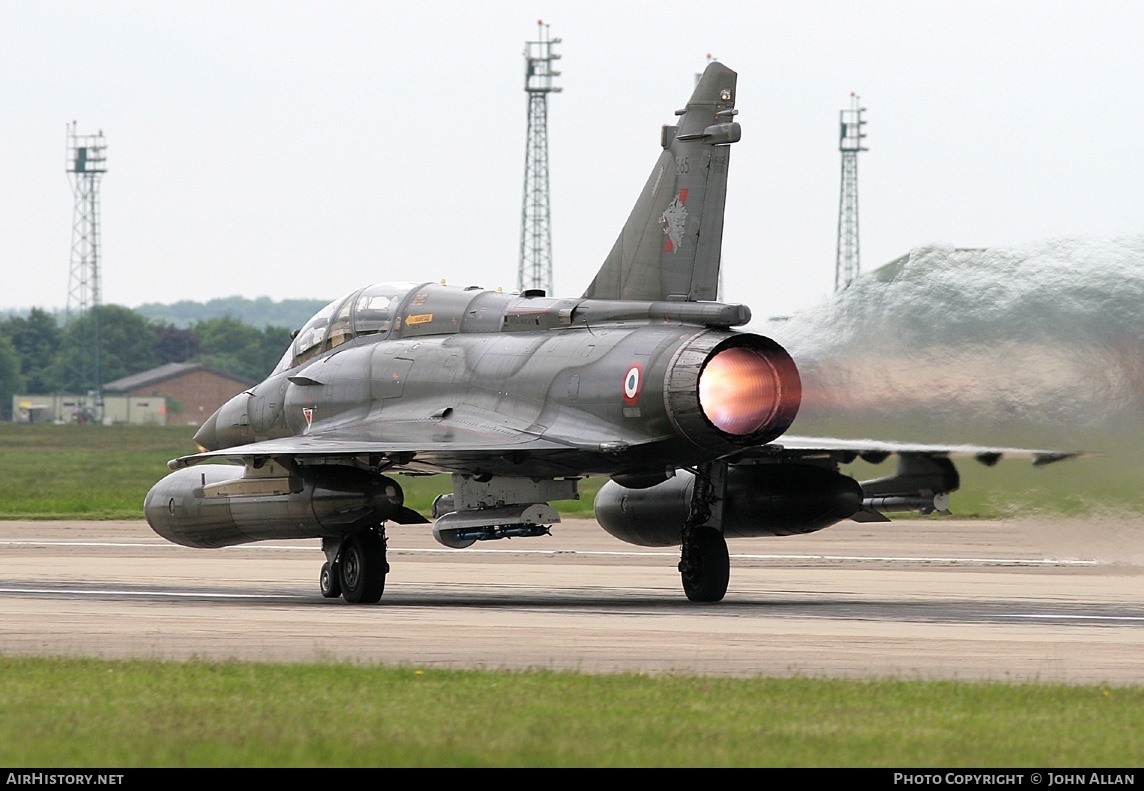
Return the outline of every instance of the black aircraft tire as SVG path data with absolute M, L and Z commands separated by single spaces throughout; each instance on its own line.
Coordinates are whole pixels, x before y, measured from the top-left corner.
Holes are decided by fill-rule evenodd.
M 340 579 L 340 575 L 337 567 L 331 567 L 331 563 L 327 562 L 323 564 L 320 574 L 319 584 L 321 593 L 324 598 L 339 598 L 342 594 L 342 589 Z
M 723 599 L 728 588 L 730 567 L 729 554 L 726 542 L 722 533 L 714 529 L 704 528 L 695 529 L 689 551 L 690 569 L 681 575 L 684 589 L 688 599 L 693 602 L 717 602 Z
M 383 595 L 387 567 L 384 542 L 374 531 L 364 531 L 348 538 L 342 550 L 338 567 L 343 599 L 348 602 L 369 604 L 378 602 Z

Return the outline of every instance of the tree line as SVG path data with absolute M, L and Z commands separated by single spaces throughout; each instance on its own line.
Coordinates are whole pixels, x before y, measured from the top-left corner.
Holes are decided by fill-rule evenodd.
M 223 316 L 231 316 L 254 327 L 273 326 L 301 327 L 316 313 L 330 301 L 329 299 L 287 299 L 276 301 L 264 296 L 253 299 L 236 296 L 231 296 L 202 302 L 183 300 L 168 304 L 162 303 L 146 303 L 133 308 L 136 312 L 153 322 L 171 324 L 179 328 L 189 328 L 197 322 Z
M 0 419 L 10 419 L 13 394 L 85 393 L 90 386 L 83 372 L 88 368 L 82 356 L 97 323 L 101 340 L 100 379 L 105 383 L 168 363 L 181 362 L 201 363 L 222 371 L 255 380 L 263 379 L 276 364 L 291 341 L 289 329 L 275 326 L 255 327 L 228 316 L 197 321 L 183 329 L 172 324 L 152 321 L 130 309 L 115 305 L 106 305 L 92 310 L 84 317 L 62 325 L 51 312 L 34 307 L 26 316 L 12 316 L 0 322 Z

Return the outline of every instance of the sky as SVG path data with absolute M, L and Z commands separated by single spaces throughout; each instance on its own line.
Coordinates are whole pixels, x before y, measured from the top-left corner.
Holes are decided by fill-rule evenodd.
M 1144 232 L 1144 97 L 1144 4 L 1127 2 L 823 0 L 702 4 L 674 0 L 545 2 L 214 2 L 67 2 L 0 1 L 0 152 L 0 308 L 64 306 L 67 298 L 73 203 L 65 168 L 65 127 L 75 119 L 80 133 L 105 132 L 109 168 L 101 183 L 103 301 L 124 305 L 219 297 L 330 298 L 379 280 L 446 280 L 449 284 L 514 288 L 518 266 L 526 120 L 523 49 L 542 18 L 559 39 L 561 93 L 551 96 L 548 117 L 555 293 L 580 295 L 613 244 L 659 153 L 659 130 L 685 102 L 709 54 L 736 71 L 742 140 L 732 148 L 723 255 L 725 301 L 746 303 L 758 318 L 810 309 L 833 290 L 840 177 L 838 115 L 856 91 L 866 109 L 868 150 L 859 159 L 861 263 L 866 272 L 919 246 L 995 247 L 1070 237 L 1116 237 Z

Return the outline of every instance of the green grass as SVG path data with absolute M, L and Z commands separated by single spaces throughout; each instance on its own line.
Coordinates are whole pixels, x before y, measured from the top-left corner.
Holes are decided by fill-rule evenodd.
M 970 459 L 955 460 L 962 480 L 960 488 L 951 495 L 950 509 L 957 518 L 986 518 L 993 519 L 1026 516 L 1055 515 L 1077 517 L 1103 512 L 1125 515 L 1140 513 L 1140 501 L 1138 490 L 1144 466 L 1126 466 L 1117 458 L 1092 456 L 1063 461 L 1039 468 L 1026 459 L 1003 459 L 991 468 Z M 858 461 L 841 467 L 841 471 L 860 480 L 882 477 L 894 473 L 895 462 L 890 460 L 878 465 Z M 893 519 L 908 518 L 910 514 L 892 514 Z
M 169 472 L 166 463 L 172 458 L 196 452 L 193 426 L 167 426 L 25 425 L 0 422 L 0 519 L 137 519 L 143 516 L 143 499 L 152 485 Z M 449 475 L 428 476 L 396 476 L 406 495 L 406 504 L 428 516 L 434 497 L 452 490 Z M 593 499 L 603 479 L 581 481 L 581 500 L 558 502 L 557 507 L 564 515 L 591 517 Z
M 141 519 L 143 499 L 151 486 L 168 472 L 167 460 L 194 452 L 193 428 L 185 426 L 34 426 L 0 423 L 0 519 Z M 1144 438 L 1129 435 L 1104 439 L 1101 455 L 1056 463 L 1036 469 L 1026 460 L 1008 459 L 989 469 L 969 459 L 957 463 L 962 477 L 962 489 L 953 495 L 951 510 L 959 517 L 995 518 L 1026 514 L 1083 515 L 1101 511 L 1139 513 L 1139 483 L 1144 466 Z M 428 515 L 434 496 L 452 490 L 448 476 L 397 476 L 410 507 Z M 553 503 L 567 517 L 591 517 L 594 495 L 605 479 L 596 478 L 580 481 L 580 499 Z M 842 470 L 861 479 L 892 474 L 894 462 L 875 465 L 858 462 Z M 997 441 L 1022 444 L 1009 437 Z
M 961 478 L 961 487 L 951 495 L 950 511 L 959 518 L 1005 518 L 1025 516 L 1056 515 L 1077 517 L 1101 513 L 1132 515 L 1140 513 L 1140 482 L 1144 473 L 1144 460 L 1134 459 L 1132 453 L 1113 453 L 1092 455 L 1056 462 L 1043 467 L 1034 467 L 1029 459 L 1005 458 L 990 468 L 968 457 L 954 460 Z M 860 480 L 876 478 L 893 474 L 895 463 L 892 458 L 878 466 L 860 461 L 841 467 L 841 471 Z M 894 514 L 894 520 L 909 515 Z
M 701 678 L 689 676 L 602 675 L 544 672 L 443 671 L 346 665 L 290 665 L 0 658 L 0 766 L 116 766 L 902 766 L 997 767 L 1135 766 L 1144 752 L 1144 688 L 951 682 Z
M 858 438 L 868 437 L 934 444 L 965 443 L 1005 447 L 1080 450 L 1090 454 L 1034 468 L 1030 460 L 1008 456 L 990 468 L 968 457 L 954 460 L 961 477 L 961 488 L 951 496 L 951 509 L 957 517 L 1003 518 L 1026 515 L 1087 516 L 1098 512 L 1119 515 L 1140 514 L 1140 482 L 1144 477 L 1144 419 L 1125 420 L 1114 426 L 1099 428 L 1080 425 L 1036 427 L 1018 421 L 989 423 L 980 421 L 961 426 L 939 414 L 926 421 L 913 413 L 895 420 L 868 416 L 810 420 L 794 426 L 793 433 L 801 435 Z M 860 461 L 842 467 L 842 471 L 861 480 L 892 475 L 896 464 L 892 458 L 877 466 Z
M 151 486 L 168 471 L 166 461 L 196 451 L 192 438 L 195 429 L 185 426 L 22 425 L 0 422 L 0 518 L 13 519 L 60 518 L 97 519 L 141 519 L 143 498 Z

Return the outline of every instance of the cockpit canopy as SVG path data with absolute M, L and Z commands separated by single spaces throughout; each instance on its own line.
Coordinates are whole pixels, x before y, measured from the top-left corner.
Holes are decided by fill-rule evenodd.
M 385 333 L 390 330 L 397 311 L 406 295 L 419 284 L 409 282 L 375 284 L 353 292 L 331 302 L 314 315 L 300 330 L 276 367 L 274 373 L 288 370 L 322 353 L 337 347 L 356 337 Z

